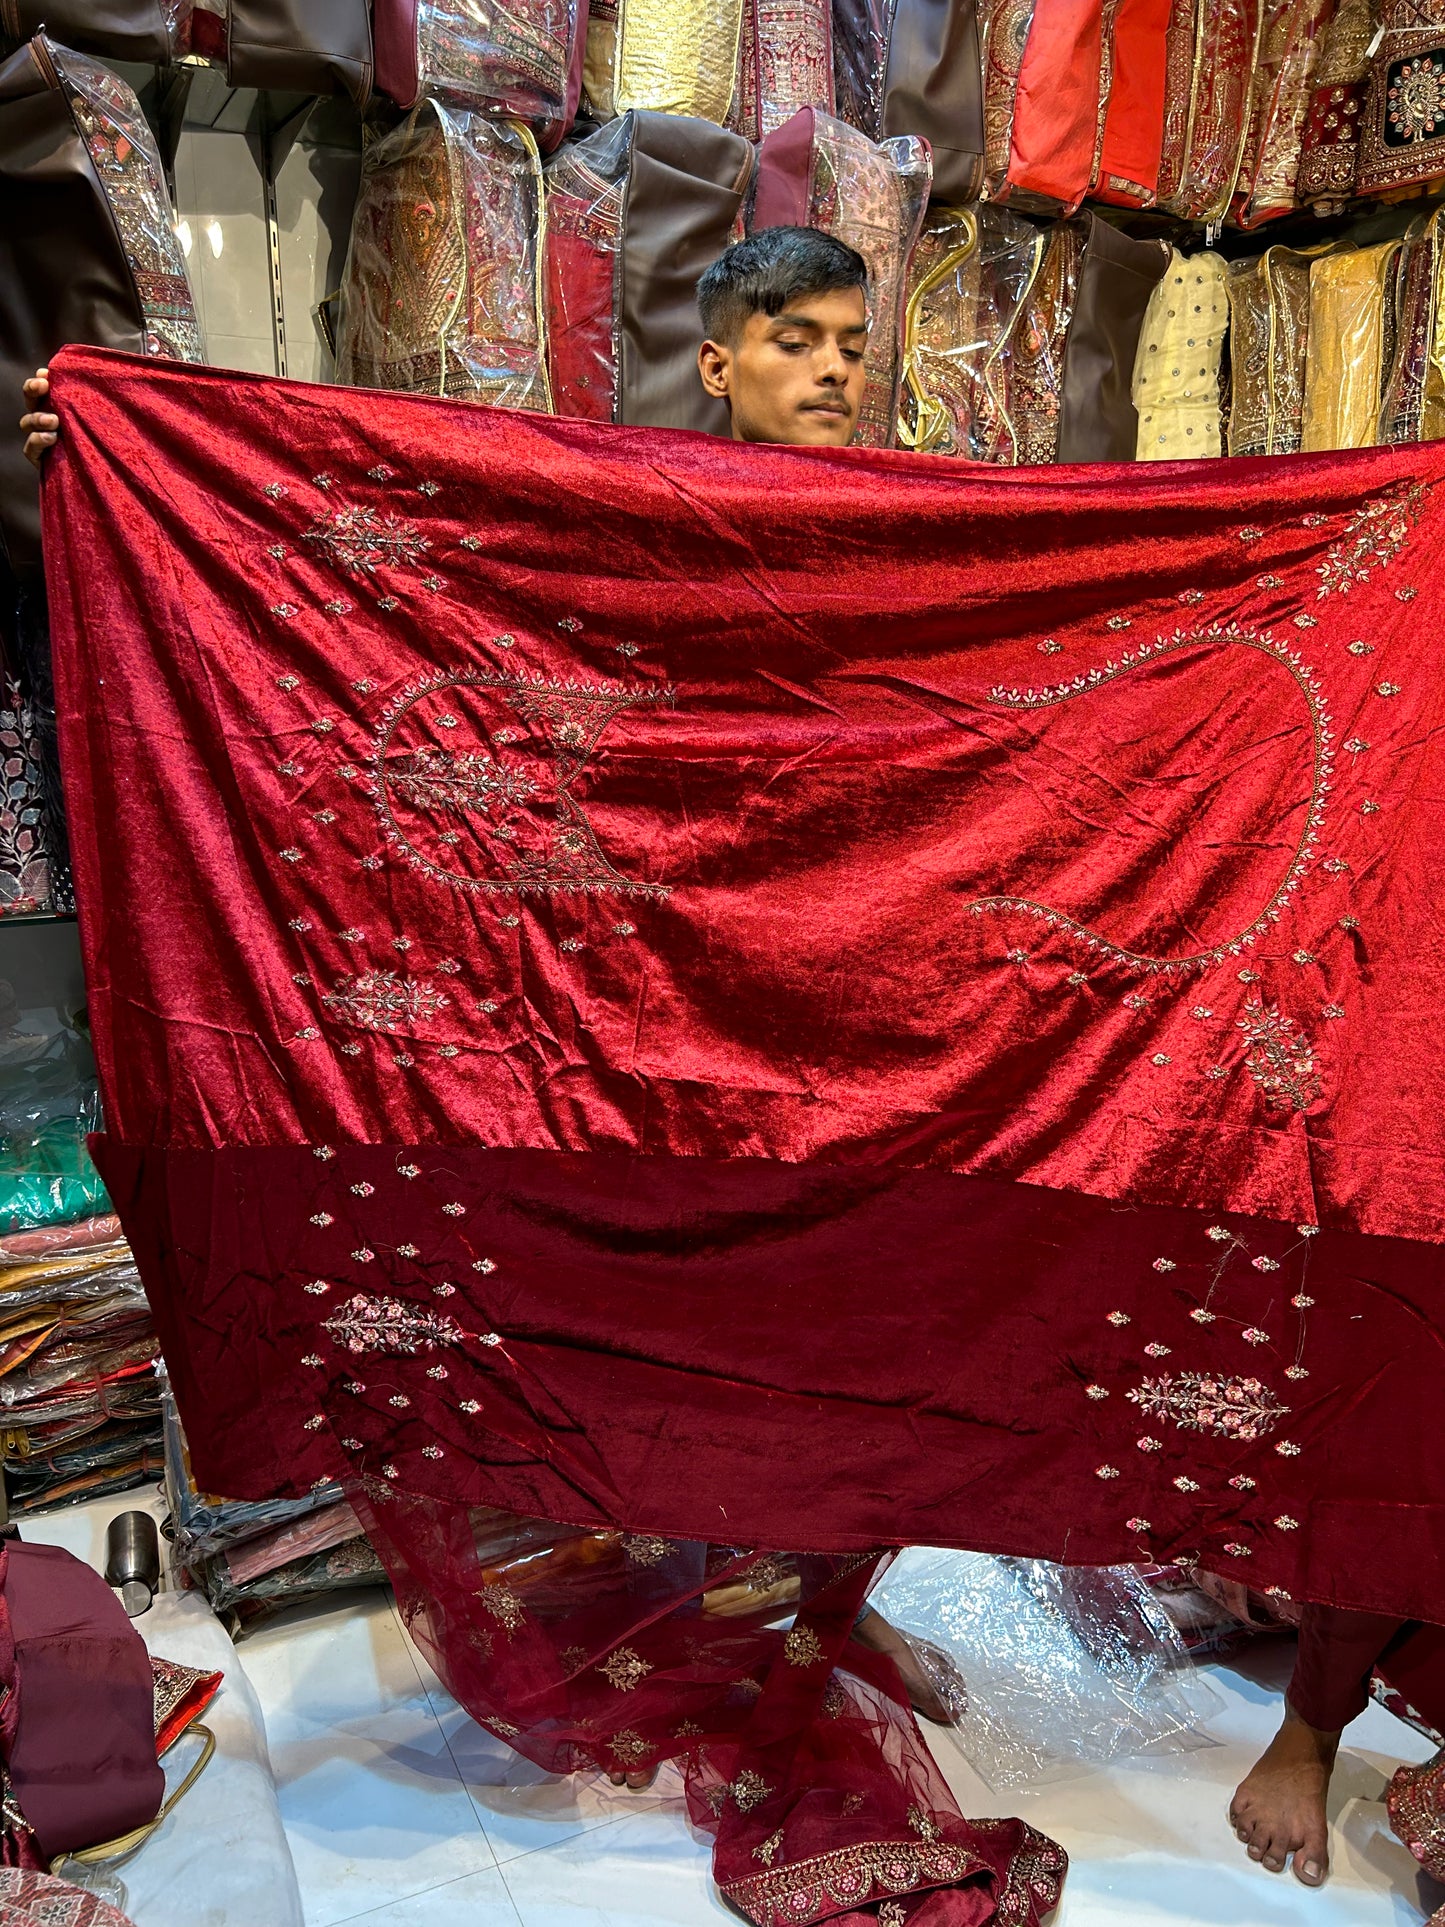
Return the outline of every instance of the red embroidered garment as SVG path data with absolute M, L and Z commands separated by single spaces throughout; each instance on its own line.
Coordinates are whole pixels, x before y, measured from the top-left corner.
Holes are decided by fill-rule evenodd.
M 152 1295 L 202 1483 L 241 1495 L 301 1489 L 327 1474 L 661 1537 L 839 1551 L 926 1540 L 1094 1562 L 1191 1556 L 1260 1587 L 1430 1619 L 1438 1613 L 1445 1478 L 1440 1422 L 1441 960 L 1435 925 L 1441 683 L 1435 668 L 1440 452 L 1433 445 L 1287 460 L 973 476 L 943 457 L 772 449 L 176 369 L 67 350 L 54 373 L 68 434 L 46 484 L 47 549 L 92 1012 L 110 1131 L 99 1156 Z

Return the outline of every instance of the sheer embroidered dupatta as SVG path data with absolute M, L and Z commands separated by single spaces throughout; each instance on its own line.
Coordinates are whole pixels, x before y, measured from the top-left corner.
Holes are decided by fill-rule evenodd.
M 776 1555 L 641 1534 L 571 1528 L 488 1509 L 447 1506 L 366 1479 L 348 1493 L 392 1576 L 407 1623 L 453 1693 L 483 1725 L 546 1771 L 646 1772 L 671 1759 L 683 1772 L 691 1820 L 714 1836 L 715 1875 L 726 1898 L 758 1927 L 800 1927 L 880 1904 L 946 1927 L 1030 1927 L 1055 1905 L 1066 1862 L 1061 1850 L 1017 1821 L 966 1822 L 927 1753 L 892 1665 L 851 1642 L 852 1625 L 882 1555 Z

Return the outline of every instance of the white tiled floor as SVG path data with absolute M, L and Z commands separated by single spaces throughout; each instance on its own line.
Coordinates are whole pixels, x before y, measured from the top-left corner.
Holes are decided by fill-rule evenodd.
M 699 1927 L 734 1920 L 710 1886 L 708 1844 L 689 1828 L 675 1774 L 644 1796 L 536 1774 L 462 1714 L 414 1648 L 384 1596 L 376 1593 L 326 1610 L 293 1616 L 243 1641 L 240 1654 L 266 1709 L 272 1756 L 311 1927 L 356 1920 L 379 1927 Z M 1325 1891 L 1312 1895 L 1247 1863 L 1224 1823 L 1229 1794 L 1274 1729 L 1290 1648 L 1262 1645 L 1237 1665 L 1210 1668 L 1224 1706 L 1197 1750 L 1095 1770 L 1020 1794 L 991 1794 L 944 1736 L 935 1749 L 966 1814 L 1020 1813 L 1068 1847 L 1073 1864 L 1057 1927 L 1395 1927 L 1422 1920 L 1440 1900 L 1387 1828 L 1380 1795 L 1397 1761 L 1428 1757 L 1427 1744 L 1375 1707 L 1349 1731 L 1335 1783 L 1334 1873 Z
M 272 1764 L 311 1927 L 677 1927 L 735 1922 L 710 1885 L 708 1843 L 689 1829 L 675 1772 L 641 1796 L 599 1784 L 542 1777 L 466 1718 L 411 1643 L 385 1594 L 374 1590 L 285 1616 L 244 1640 L 238 1651 L 266 1714 Z M 1273 1731 L 1290 1656 L 1287 1644 L 1259 1644 L 1239 1663 L 1209 1669 L 1223 1705 L 1195 1750 L 1098 1769 L 1020 1793 L 992 1795 L 943 1735 L 935 1750 L 966 1814 L 1019 1813 L 1067 1846 L 1073 1862 L 1057 1927 L 1411 1927 L 1444 1901 L 1388 1830 L 1380 1797 L 1395 1763 L 1429 1755 L 1421 1738 L 1373 1706 L 1347 1733 L 1333 1790 L 1333 1873 L 1325 1890 L 1313 1894 L 1249 1864 L 1224 1822 L 1229 1793 Z M 43 1532 L 84 1554 L 102 1538 L 79 1513 L 56 1515 Z M 100 1502 L 101 1520 L 119 1504 Z

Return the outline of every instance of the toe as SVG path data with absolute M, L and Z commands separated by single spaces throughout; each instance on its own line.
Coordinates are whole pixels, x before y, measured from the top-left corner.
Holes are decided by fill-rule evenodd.
M 1303 1885 L 1314 1887 L 1321 1885 L 1328 1871 L 1328 1842 L 1324 1827 L 1312 1827 L 1307 1829 L 1302 1840 L 1293 1857 L 1293 1870 L 1296 1877 Z

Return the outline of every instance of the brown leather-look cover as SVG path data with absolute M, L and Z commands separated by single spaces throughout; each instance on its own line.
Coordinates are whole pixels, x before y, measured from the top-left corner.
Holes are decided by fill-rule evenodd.
M 1133 239 L 1091 212 L 1082 217 L 1086 225 L 1083 258 L 1065 352 L 1057 454 L 1057 462 L 1126 462 L 1135 460 L 1138 423 L 1130 391 L 1138 342 L 1148 298 L 1168 266 L 1170 250 L 1166 241 Z
M 8 42 L 27 41 L 43 28 L 64 46 L 112 60 L 167 64 L 183 51 L 160 0 L 0 0 L 0 33 Z
M 374 84 L 370 10 L 366 0 L 231 0 L 228 9 L 228 77 L 233 85 L 313 94 L 348 93 L 360 108 L 368 101 Z
M 27 45 L 0 66 L 0 332 L 0 468 L 0 535 L 16 572 L 38 569 L 40 550 L 37 474 L 22 454 L 22 439 L 13 427 L 24 408 L 21 383 L 63 345 L 79 343 L 140 353 L 144 346 L 142 309 L 112 214 L 61 88 L 51 85 L 37 55 Z
M 893 15 L 884 87 L 882 132 L 885 136 L 913 134 L 927 139 L 933 152 L 933 200 L 954 206 L 976 199 L 981 189 L 984 163 L 983 87 L 976 0 L 897 0 Z
M 690 429 L 725 436 L 731 431 L 726 405 L 707 396 L 695 366 L 702 335 L 695 290 L 700 275 L 729 245 L 755 160 L 752 145 L 743 137 L 705 120 L 639 110 L 635 114 L 618 269 L 617 317 L 620 346 L 620 420 L 625 424 Z

